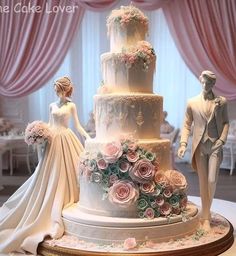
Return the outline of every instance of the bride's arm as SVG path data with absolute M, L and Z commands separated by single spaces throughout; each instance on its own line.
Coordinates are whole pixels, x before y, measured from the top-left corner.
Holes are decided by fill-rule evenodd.
M 49 120 L 48 125 L 51 126 L 52 126 L 52 104 L 53 104 L 52 102 L 49 106 Z
M 91 137 L 88 134 L 81 125 L 78 117 L 76 105 L 73 103 L 71 103 L 71 111 L 75 126 L 75 127 L 79 133 L 85 137 L 87 138 L 85 139 L 89 139 Z

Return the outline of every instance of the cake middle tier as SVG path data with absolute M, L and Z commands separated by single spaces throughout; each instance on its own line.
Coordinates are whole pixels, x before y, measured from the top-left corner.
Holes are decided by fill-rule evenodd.
M 144 57 L 138 57 L 134 54 L 130 53 L 105 53 L 101 55 L 103 82 L 106 87 L 107 87 L 109 92 L 112 93 L 126 92 L 127 93 L 137 92 L 142 93 L 153 93 L 153 77 L 155 69 L 155 63 L 156 59 L 155 55 L 151 55 L 150 59 L 145 60 L 145 52 L 139 55 Z
M 124 134 L 132 134 L 135 138 L 142 139 L 154 139 L 160 138 L 160 127 L 163 108 L 163 97 L 158 95 L 150 94 L 106 94 L 102 95 L 95 95 L 94 98 L 95 105 L 94 110 L 96 125 L 96 138 L 100 140 L 105 140 L 105 141 L 118 138 Z

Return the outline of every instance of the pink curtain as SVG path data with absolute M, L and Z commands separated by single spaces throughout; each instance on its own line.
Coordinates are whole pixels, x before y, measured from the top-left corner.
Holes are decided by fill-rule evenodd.
M 133 2 L 135 5 L 136 6 L 142 9 L 149 10 L 147 11 L 152 11 L 156 9 L 162 8 L 171 1 L 173 0 L 134 0 Z
M 63 0 L 39 1 L 41 0 L 21 1 L 1 0 L 1 5 L 9 5 L 11 7 L 17 3 L 30 4 L 40 6 L 43 11 L 39 13 L 24 13 L 16 14 L 12 12 L 8 13 L 1 13 L 0 22 L 0 94 L 11 97 L 24 96 L 40 88 L 54 73 L 58 68 L 62 61 L 69 47 L 76 29 L 80 23 L 85 9 L 96 11 L 103 11 L 112 7 L 120 1 L 116 0 Z M 236 0 L 139 0 L 133 0 L 132 3 L 141 8 L 148 10 L 163 8 L 168 24 L 177 46 L 184 60 L 193 73 L 198 77 L 202 70 L 209 69 L 216 73 L 217 77 L 216 91 L 230 99 L 236 99 L 236 4 Z M 50 15 L 44 12 L 46 7 L 51 10 L 55 6 L 62 8 L 69 5 L 75 9 L 73 13 L 64 12 L 50 13 Z
M 110 9 L 117 4 L 120 0 L 76 0 L 77 3 L 84 8 L 93 11 L 106 11 L 104 10 Z
M 159 0 L 134 0 L 135 4 L 139 7 L 147 10 L 151 10 L 162 7 L 169 27 L 176 44 L 185 62 L 192 72 L 198 77 L 202 71 L 208 69 L 214 71 L 217 77 L 217 82 L 215 88 L 216 92 L 228 98 L 229 100 L 236 99 L 236 0 Z
M 58 1 L 54 0 L 47 1 L 35 0 L 19 1 L 1 0 L 1 6 L 9 6 L 9 12 L 2 12 L 0 16 L 0 94 L 9 97 L 17 97 L 27 95 L 38 89 L 56 72 L 64 58 L 77 28 L 84 14 L 84 9 L 78 6 L 71 1 L 69 5 L 72 11 L 61 11 L 68 6 L 68 0 L 62 0 Z M 32 6 L 37 6 L 39 12 L 33 11 Z M 58 9 L 58 2 L 60 3 L 60 9 Z M 23 12 L 23 8 L 29 11 Z
M 204 70 L 208 69 L 214 71 L 217 77 L 217 82 L 215 88 L 216 92 L 228 98 L 229 100 L 236 99 L 236 1 L 234 0 L 182 0 L 181 3 L 177 0 L 173 0 L 168 6 L 164 6 L 164 13 L 167 19 L 168 24 L 177 46 L 181 54 L 187 65 L 197 77 Z

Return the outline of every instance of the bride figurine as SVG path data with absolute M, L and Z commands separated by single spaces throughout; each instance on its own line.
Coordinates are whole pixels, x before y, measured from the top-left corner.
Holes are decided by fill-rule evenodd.
M 44 240 L 44 238 L 48 236 L 56 239 L 62 236 L 64 232 L 64 228 L 61 214 L 63 209 L 78 201 L 79 197 L 79 192 L 78 185 L 76 181 L 76 171 L 78 167 L 78 162 L 79 154 L 84 148 L 74 133 L 68 127 L 69 119 L 72 118 L 76 128 L 80 134 L 89 139 L 89 136 L 81 126 L 77 114 L 76 106 L 70 99 L 73 89 L 72 81 L 67 77 L 62 77 L 55 81 L 54 88 L 58 97 L 58 101 L 50 104 L 50 119 L 49 123 L 53 134 L 52 141 L 47 143 L 42 156 L 34 173 L 3 205 L 0 209 L 0 252 L 9 253 L 14 251 L 23 253 L 29 252 L 37 256 L 37 250 L 38 244 Z

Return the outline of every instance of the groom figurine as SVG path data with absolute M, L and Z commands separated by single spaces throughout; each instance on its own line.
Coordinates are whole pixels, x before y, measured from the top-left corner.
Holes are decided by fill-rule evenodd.
M 202 85 L 202 92 L 198 95 L 188 100 L 185 116 L 180 142 L 180 146 L 178 150 L 178 157 L 183 158 L 186 148 L 192 125 L 193 125 L 192 154 L 191 152 L 192 163 L 192 167 L 197 171 L 199 179 L 200 193 L 202 205 L 201 214 L 200 216 L 202 227 L 205 231 L 210 231 L 210 223 L 211 215 L 210 210 L 216 187 L 220 164 L 222 163 L 223 151 L 222 147 L 226 141 L 229 127 L 229 123 L 227 109 L 227 102 L 225 98 L 214 94 L 212 90 L 216 81 L 216 75 L 212 72 L 207 70 L 202 72 L 199 78 Z

